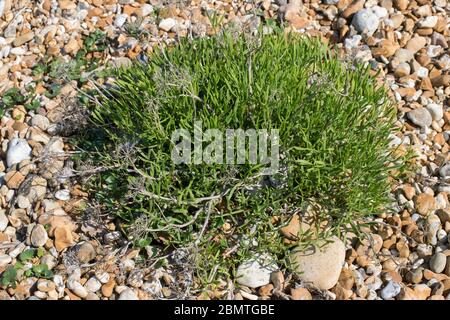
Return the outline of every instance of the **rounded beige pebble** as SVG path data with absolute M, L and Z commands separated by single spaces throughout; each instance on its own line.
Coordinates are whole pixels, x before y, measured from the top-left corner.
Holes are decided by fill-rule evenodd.
M 446 264 L 446 258 L 447 258 L 444 254 L 439 252 L 432 256 L 432 257 L 429 262 L 430 268 L 433 272 L 437 273 L 441 273 L 445 270 Z
M 77 296 L 83 299 L 87 297 L 88 293 L 88 291 L 78 282 L 73 280 L 69 280 L 67 283 L 67 287 Z
M 305 282 L 309 282 L 323 290 L 327 290 L 333 287 L 338 281 L 345 259 L 345 246 L 343 242 L 336 237 L 331 237 L 331 242 L 325 245 L 323 241 L 319 241 L 314 247 L 305 251 L 301 251 L 298 247 L 294 249 L 291 255 L 292 261 L 294 265 L 294 270 Z

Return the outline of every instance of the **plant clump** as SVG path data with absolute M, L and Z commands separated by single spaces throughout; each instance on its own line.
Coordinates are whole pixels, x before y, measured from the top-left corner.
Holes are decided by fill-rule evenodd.
M 385 88 L 379 85 L 366 66 L 343 63 L 329 49 L 315 40 L 277 33 L 252 37 L 223 34 L 214 37 L 183 41 L 174 47 L 157 51 L 145 63 L 137 62 L 130 67 L 112 70 L 107 85 L 95 92 L 95 103 L 91 104 L 91 118 L 94 128 L 95 163 L 104 169 L 91 183 L 97 202 L 121 219 L 124 231 L 139 246 L 153 246 L 161 250 L 159 256 L 172 252 L 187 252 L 188 263 L 203 282 L 230 277 L 238 263 L 258 253 L 274 255 L 280 264 L 288 266 L 288 249 L 306 240 L 301 234 L 287 243 L 280 235 L 280 231 L 296 213 L 304 218 L 307 211 L 313 213 L 315 223 L 326 226 L 321 237 L 359 229 L 356 221 L 385 211 L 390 202 L 391 176 L 405 169 L 404 163 L 389 146 L 395 129 L 395 112 L 391 105 Z M 193 133 L 200 122 L 203 130 L 216 129 L 223 133 L 228 129 L 279 130 L 279 168 L 270 175 L 263 175 L 264 164 L 247 161 L 243 164 L 193 162 L 176 164 L 172 157 L 174 145 L 173 132 L 180 129 Z M 200 142 L 205 149 L 211 141 L 204 137 Z

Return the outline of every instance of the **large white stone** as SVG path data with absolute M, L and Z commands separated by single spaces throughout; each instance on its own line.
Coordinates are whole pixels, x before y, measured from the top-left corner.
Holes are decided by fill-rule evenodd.
M 24 160 L 29 159 L 30 159 L 30 155 L 32 150 L 27 141 L 23 139 L 13 138 L 9 143 L 6 157 L 7 162 L 7 166 L 10 167 L 15 164 L 19 163 Z
M 272 272 L 278 270 L 278 267 L 274 261 L 274 259 L 267 255 L 259 255 L 255 257 L 243 262 L 237 269 L 236 276 L 236 281 L 240 284 L 251 288 L 255 288 L 260 287 L 266 285 L 270 283 L 270 276 Z
M 371 35 L 378 29 L 379 23 L 379 18 L 372 10 L 368 9 L 362 9 L 355 14 L 352 21 L 352 24 L 358 32 L 363 33 L 363 32 L 367 32 L 367 34 Z

